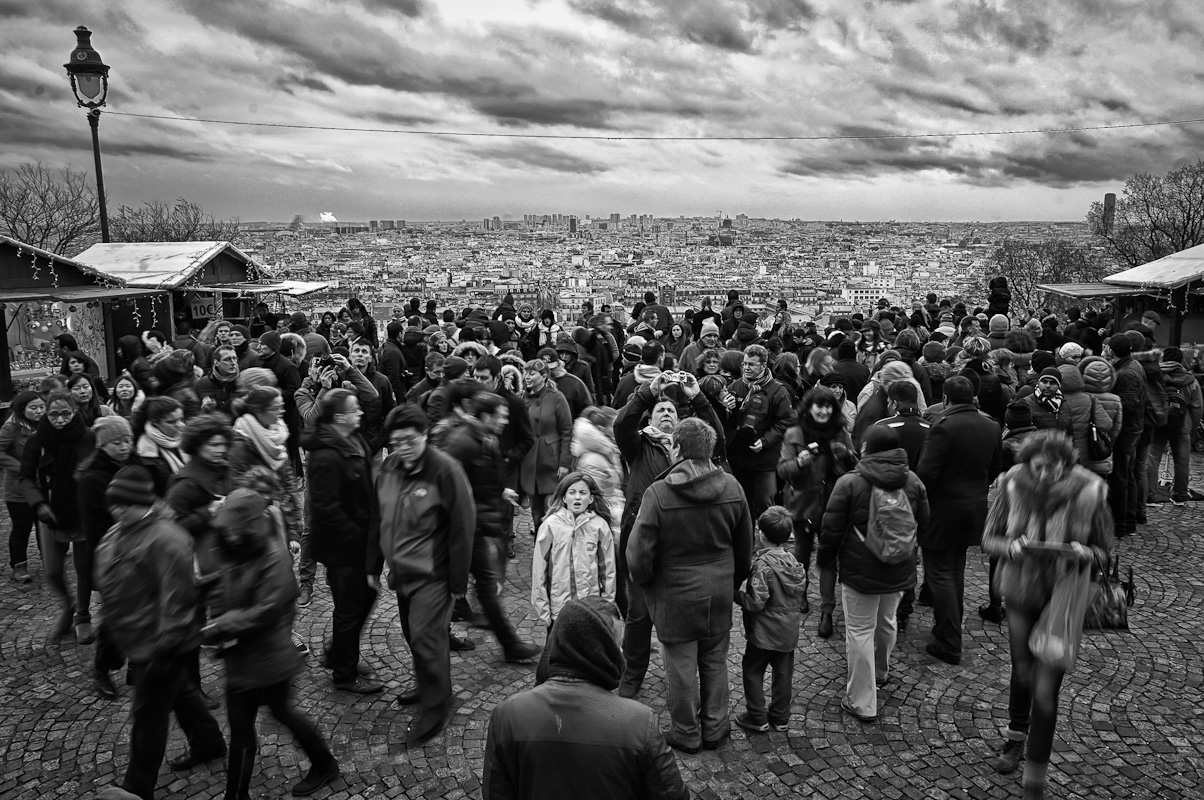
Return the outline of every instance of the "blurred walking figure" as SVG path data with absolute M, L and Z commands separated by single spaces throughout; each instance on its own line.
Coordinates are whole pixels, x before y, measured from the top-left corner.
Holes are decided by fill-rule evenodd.
M 23 391 L 13 399 L 8 419 L 0 427 L 0 467 L 3 471 L 4 500 L 10 517 L 9 550 L 11 577 L 16 584 L 27 584 L 31 582 L 27 563 L 29 538 L 35 527 L 35 515 L 20 486 L 21 459 L 27 442 L 33 435 L 46 409 L 45 400 L 34 391 Z

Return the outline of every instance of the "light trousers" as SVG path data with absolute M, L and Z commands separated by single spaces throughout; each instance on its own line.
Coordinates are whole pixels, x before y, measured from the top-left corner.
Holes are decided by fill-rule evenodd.
M 848 676 L 846 686 L 846 697 L 849 705 L 861 716 L 877 717 L 877 681 L 886 679 L 889 674 L 890 660 L 897 639 L 896 612 L 902 596 L 902 591 L 883 594 L 863 594 L 843 584 L 842 589 L 842 604 L 844 615 Z

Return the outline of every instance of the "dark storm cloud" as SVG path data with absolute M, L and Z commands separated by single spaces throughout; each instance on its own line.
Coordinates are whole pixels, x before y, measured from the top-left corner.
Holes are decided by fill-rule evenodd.
M 438 122 L 435 118 L 427 116 L 375 111 L 360 115 L 399 128 L 410 128 L 428 125 Z
M 585 15 L 607 22 L 628 33 L 650 39 L 671 37 L 733 53 L 748 54 L 756 51 L 758 34 L 771 35 L 780 31 L 795 29 L 818 16 L 809 0 L 749 0 L 743 3 L 720 0 L 656 0 L 652 2 L 635 2 L 631 0 L 569 0 L 570 7 Z
M 371 11 L 378 10 L 393 11 L 410 18 L 417 18 L 424 12 L 426 3 L 421 0 L 363 0 L 365 8 Z
M 136 34 L 145 33 L 143 27 L 127 12 L 110 4 L 97 3 L 84 5 L 74 0 L 0 0 L 0 19 L 34 19 L 65 28 L 62 33 L 64 62 L 71 51 L 75 42 L 72 30 L 79 25 L 89 27 L 94 33 L 101 30 L 118 30 Z M 103 54 L 103 44 L 93 41 L 94 46 Z
M 309 76 L 302 76 L 294 74 L 287 74 L 276 79 L 274 85 L 279 89 L 289 94 L 294 94 L 295 88 L 299 87 L 327 93 L 333 93 L 333 89 L 325 82 L 320 79 Z
M 543 144 L 523 142 L 519 143 L 471 149 L 471 153 L 493 162 L 513 167 L 533 167 L 543 170 L 579 175 L 597 175 L 610 170 L 609 166 L 584 159 Z
M 1014 4 L 1001 8 L 996 8 L 985 3 L 959 5 L 954 33 L 969 39 L 976 44 L 986 46 L 1003 46 L 1013 51 L 1036 55 L 1047 53 L 1054 41 L 1054 32 L 1049 23 L 1040 16 L 1040 5 Z

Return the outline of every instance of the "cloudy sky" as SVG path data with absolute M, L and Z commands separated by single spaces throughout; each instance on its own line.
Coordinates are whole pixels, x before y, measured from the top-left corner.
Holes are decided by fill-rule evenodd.
M 1192 0 L 394 0 L 116 0 L 0 0 L 0 170 L 31 160 L 91 170 L 90 138 L 83 110 L 75 108 L 63 69 L 80 23 L 93 29 L 93 44 L 112 69 L 108 111 L 216 120 L 505 136 L 421 135 L 207 124 L 105 114 L 100 125 L 110 205 L 186 196 L 221 216 L 284 220 L 330 211 L 340 218 L 458 219 L 543 213 L 743 214 L 813 219 L 1080 220 L 1091 203 L 1138 171 L 1161 173 L 1201 157 L 1204 124 L 1054 134 L 877 139 L 847 137 L 1098 126 L 1203 117 L 1199 44 L 1204 33 L 1204 3 Z M 769 142 L 765 137 L 845 137 Z

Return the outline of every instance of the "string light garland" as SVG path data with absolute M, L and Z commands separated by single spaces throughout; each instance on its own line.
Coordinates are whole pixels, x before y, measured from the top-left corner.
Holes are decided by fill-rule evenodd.
M 1046 134 L 1072 133 L 1186 125 L 1204 123 L 1204 117 L 1159 121 L 991 131 L 966 131 L 935 133 L 888 133 L 880 134 L 760 136 L 754 135 L 710 136 L 650 136 L 628 135 L 514 133 L 328 126 L 184 117 L 126 112 L 106 111 L 108 115 L 210 124 L 326 131 L 456 137 L 568 140 L 631 141 L 787 141 L 859 141 Z

